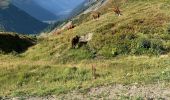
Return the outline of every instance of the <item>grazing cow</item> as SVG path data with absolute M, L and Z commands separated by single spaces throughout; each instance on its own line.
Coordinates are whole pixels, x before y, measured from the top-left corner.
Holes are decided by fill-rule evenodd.
M 58 29 L 52 34 L 57 35 L 61 34 L 62 30 L 60 29 Z
M 71 43 L 72 41 L 72 48 L 76 48 L 77 44 L 79 48 L 80 47 L 86 44 L 92 39 L 93 33 L 88 33 L 88 34 L 81 36 L 76 35 L 72 40 Z
M 67 30 L 68 30 L 72 29 L 76 26 L 74 25 L 72 23 L 67 26 Z
M 77 35 L 72 39 L 71 43 L 72 41 L 72 48 L 76 48 L 76 46 L 79 42 L 80 37 Z
M 69 30 L 74 28 L 75 27 L 73 23 L 72 22 L 71 20 L 70 22 L 69 22 L 62 27 L 61 30 L 65 30 L 65 29 Z
M 91 14 L 91 15 L 93 19 L 97 19 L 100 18 L 100 14 L 101 16 L 100 12 L 93 11 Z
M 115 13 L 116 14 L 119 16 L 121 16 L 122 15 L 120 10 L 119 7 L 114 7 L 113 10 Z

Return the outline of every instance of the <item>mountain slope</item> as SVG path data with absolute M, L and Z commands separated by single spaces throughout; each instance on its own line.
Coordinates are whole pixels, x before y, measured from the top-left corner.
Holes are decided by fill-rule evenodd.
M 130 1 L 125 4 L 127 5 L 122 5 L 120 8 L 123 14 L 122 16 L 117 16 L 113 11 L 107 10 L 115 4 L 108 4 L 111 6 L 105 5 L 97 11 L 102 12 L 101 17 L 97 20 L 93 20 L 89 14 L 85 17 L 78 17 L 82 23 L 79 23 L 76 28 L 70 30 L 66 30 L 61 33 L 61 35 L 56 35 L 56 37 L 52 36 L 52 40 L 60 41 L 58 45 L 64 44 L 60 47 L 58 47 L 59 51 L 50 49 L 52 53 L 60 54 L 59 59 L 68 61 L 73 60 L 87 59 L 87 58 L 91 59 L 96 57 L 111 58 L 120 55 L 156 55 L 165 54 L 169 53 L 170 49 L 170 44 L 169 25 L 170 19 L 168 15 L 170 11 L 166 11 L 168 6 L 164 7 L 164 3 L 167 1 L 162 2 L 160 1 L 134 1 Z M 71 47 L 71 40 L 74 36 L 87 34 L 88 33 L 93 33 L 94 35 L 92 40 L 88 44 L 81 48 L 74 50 L 70 49 Z M 64 51 L 65 52 L 59 50 L 65 48 Z M 154 4 L 151 8 L 150 4 Z M 159 10 L 155 9 L 156 6 Z M 77 25 L 77 22 L 73 23 Z M 54 43 L 50 43 L 51 45 Z M 54 33 L 55 35 L 55 30 Z
M 83 2 L 77 6 L 77 7 L 72 10 L 69 16 L 71 17 L 69 18 L 73 18 L 80 14 L 89 7 L 87 6 L 88 4 L 87 5 L 88 1 L 85 1 Z
M 88 21 L 82 18 L 84 18 L 88 16 L 89 16 L 90 12 L 93 11 L 100 9 L 101 7 L 105 5 L 105 2 L 106 4 L 108 0 L 96 0 L 98 1 L 94 0 L 88 0 L 90 1 L 87 0 L 83 2 L 78 6 L 74 9 L 72 11 L 70 15 L 69 16 L 69 20 L 71 20 L 77 25 L 83 22 L 84 22 Z
M 84 1 L 85 0 L 70 0 L 72 1 L 68 0 L 50 0 L 46 1 L 46 0 L 45 1 L 41 0 L 12 0 L 12 3 L 21 9 L 22 9 L 26 12 L 30 14 L 32 16 L 42 21 L 49 21 L 62 20 L 69 17 L 69 15 L 74 8 L 78 6 L 78 5 Z
M 98 88 L 97 89 L 97 94 L 93 94 L 96 91 L 91 87 L 96 87 L 98 86 L 103 87 L 106 91 L 110 86 L 106 88 L 102 86 L 112 85 L 120 87 L 125 86 L 127 90 L 131 89 L 127 84 L 133 87 L 132 91 L 140 88 L 139 86 L 143 87 L 140 92 L 145 94 L 145 90 L 151 90 L 145 85 L 151 84 L 151 87 L 158 84 L 167 89 L 169 87 L 170 75 L 170 27 L 169 25 L 170 21 L 170 2 L 167 0 L 129 0 L 126 3 L 121 5 L 120 8 L 122 12 L 122 16 L 115 15 L 113 11 L 109 10 L 114 4 L 106 5 L 97 10 L 102 13 L 99 19 L 92 19 L 90 13 L 81 16 L 86 16 L 77 18 L 82 21 L 74 28 L 69 30 L 65 30 L 60 34 L 54 34 L 48 37 L 39 37 L 37 45 L 30 48 L 25 52 L 19 55 L 5 55 L 1 54 L 0 59 L 0 81 L 0 96 L 25 97 L 25 96 L 32 97 L 40 96 L 53 95 L 57 98 L 60 93 L 62 99 L 66 96 L 72 99 L 72 94 L 75 95 L 75 90 L 84 95 L 92 88 L 92 95 L 90 98 L 95 98 L 99 99 L 108 96 L 108 91 L 100 92 Z M 89 33 L 93 33 L 92 39 L 87 43 L 81 46 L 82 47 L 72 48 L 71 45 L 72 39 L 77 35 L 82 36 Z M 130 95 L 128 91 L 121 90 L 122 95 L 116 90 L 110 92 L 115 92 L 117 98 L 110 98 L 113 99 L 143 99 L 150 98 L 150 96 L 142 95 L 135 91 L 135 95 Z M 153 97 L 153 99 L 157 99 L 163 98 L 161 94 L 157 97 Z M 70 95 L 65 95 L 66 93 L 72 91 Z
M 4 9 L 0 9 L 0 24 L 1 28 L 5 31 L 16 32 L 26 34 L 36 34 L 40 32 L 42 30 L 47 27 L 47 24 L 45 24 L 37 20 L 18 8 L 11 4 L 8 8 Z
M 58 18 L 55 14 L 42 7 L 36 3 L 36 2 L 31 0 L 29 1 L 16 0 L 12 0 L 12 4 L 14 4 L 14 5 L 28 13 L 30 15 L 37 19 L 42 21 L 55 20 Z

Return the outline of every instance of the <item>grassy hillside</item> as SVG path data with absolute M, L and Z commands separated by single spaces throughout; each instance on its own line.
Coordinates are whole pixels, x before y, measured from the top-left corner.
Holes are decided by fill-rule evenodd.
M 0 68 L 0 95 L 14 96 L 45 95 L 59 94 L 68 92 L 72 90 L 77 90 L 84 92 L 90 88 L 102 85 L 106 85 L 115 83 L 118 84 L 158 84 L 162 83 L 168 86 L 170 79 L 170 34 L 169 32 L 170 28 L 169 24 L 170 20 L 170 11 L 169 13 L 170 2 L 158 0 L 141 0 L 135 1 L 131 0 L 125 4 L 122 4 L 121 8 L 123 15 L 119 17 L 104 7 L 99 10 L 99 11 L 103 12 L 101 17 L 97 20 L 90 19 L 90 15 L 85 15 L 88 17 L 79 17 L 83 19 L 76 28 L 66 31 L 59 35 L 54 35 L 44 38 L 40 37 L 38 40 L 38 44 L 30 48 L 24 53 L 17 55 L 5 55 L 1 54 L 0 59 L 0 65 L 3 65 Z M 75 49 L 71 49 L 71 39 L 76 35 L 82 35 L 90 32 L 95 33 L 91 41 L 82 47 Z M 91 67 L 96 65 L 96 74 L 97 78 L 93 79 Z
M 120 8 L 123 10 L 123 16 L 115 16 L 114 12 L 109 12 L 103 15 L 97 20 L 93 20 L 90 16 L 85 17 L 91 19 L 90 21 L 84 22 L 77 27 L 73 29 L 68 31 L 64 31 L 63 34 L 49 37 L 43 41 L 42 45 L 38 45 L 40 46 L 36 48 L 42 48 L 46 45 L 43 52 L 47 50 L 53 54 L 59 54 L 59 59 L 67 61 L 72 60 L 74 61 L 88 58 L 91 59 L 99 57 L 107 58 L 111 58 L 120 55 L 156 55 L 167 54 L 170 50 L 170 46 L 169 21 L 169 17 L 168 12 L 164 6 L 166 2 L 154 1 L 148 1 L 150 2 L 142 1 L 136 2 L 130 2 Z M 76 35 L 82 35 L 90 32 L 94 33 L 93 39 L 89 43 L 83 47 L 78 49 L 71 49 L 71 39 Z M 26 54 L 37 52 L 35 49 L 30 52 L 29 50 Z M 46 54 L 48 53 L 43 53 Z M 45 55 L 40 55 L 43 56 Z M 50 56 L 45 56 L 48 57 Z

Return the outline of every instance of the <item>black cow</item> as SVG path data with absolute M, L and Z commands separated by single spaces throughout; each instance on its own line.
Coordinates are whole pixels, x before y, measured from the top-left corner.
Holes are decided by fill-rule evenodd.
M 80 36 L 76 35 L 72 40 L 72 48 L 73 48 L 77 47 L 75 46 L 79 44 Z

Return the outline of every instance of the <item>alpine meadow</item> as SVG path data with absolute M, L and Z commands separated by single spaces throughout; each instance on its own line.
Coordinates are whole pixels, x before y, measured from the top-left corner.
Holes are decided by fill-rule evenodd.
M 170 0 L 79 0 L 63 0 L 59 0 L 54 3 L 53 0 L 49 0 L 49 3 L 42 3 L 41 0 L 30 0 L 30 4 L 26 1 L 13 0 L 9 1 L 4 0 L 0 0 L 0 100 L 169 100 L 170 98 L 170 9 Z M 57 7 L 50 11 L 53 6 L 44 6 L 43 4 L 54 5 L 56 3 Z M 29 9 L 23 8 L 31 5 L 32 5 Z M 37 13 L 33 12 L 36 7 Z M 37 12 L 40 12 L 40 18 Z

